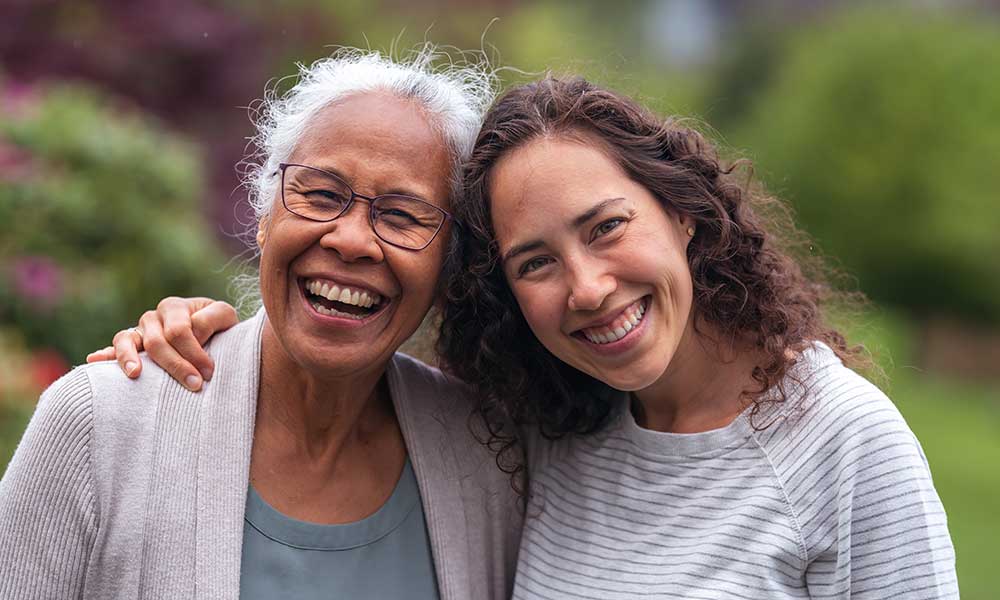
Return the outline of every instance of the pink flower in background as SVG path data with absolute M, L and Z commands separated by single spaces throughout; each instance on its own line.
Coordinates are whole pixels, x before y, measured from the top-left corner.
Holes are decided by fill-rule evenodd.
M 23 299 L 43 308 L 49 308 L 58 303 L 62 292 L 62 272 L 60 266 L 46 256 L 24 256 L 14 260 L 11 269 L 12 282 L 15 293 Z
M 29 179 L 34 170 L 34 166 L 32 156 L 19 147 L 8 143 L 0 138 L 0 181 L 13 182 L 22 181 Z
M 37 96 L 35 93 L 34 87 L 29 84 L 7 80 L 0 88 L 0 108 L 6 116 L 21 116 L 28 112 L 33 105 L 37 102 Z

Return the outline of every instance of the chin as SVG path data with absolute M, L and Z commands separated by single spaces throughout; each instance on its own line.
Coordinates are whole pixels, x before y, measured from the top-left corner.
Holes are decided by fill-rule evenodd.
M 592 377 L 619 391 L 628 392 L 636 392 L 652 386 L 661 378 L 666 370 L 666 365 L 646 368 L 637 368 L 634 364 L 610 371 L 606 369 L 582 369 Z
M 625 392 L 636 392 L 651 386 L 656 381 L 655 377 L 644 378 L 628 377 L 595 377 L 607 385 L 617 390 Z
M 589 365 L 573 365 L 570 363 L 574 368 L 607 385 L 619 391 L 632 392 L 649 386 L 652 382 L 649 377 L 634 373 L 610 373 L 605 369 L 596 369 Z

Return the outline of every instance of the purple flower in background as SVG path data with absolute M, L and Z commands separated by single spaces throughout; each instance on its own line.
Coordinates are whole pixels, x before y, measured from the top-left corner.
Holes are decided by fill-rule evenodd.
M 11 270 L 13 288 L 16 294 L 28 302 L 43 308 L 49 308 L 55 305 L 61 297 L 62 285 L 62 272 L 58 264 L 44 256 L 25 256 L 14 259 Z

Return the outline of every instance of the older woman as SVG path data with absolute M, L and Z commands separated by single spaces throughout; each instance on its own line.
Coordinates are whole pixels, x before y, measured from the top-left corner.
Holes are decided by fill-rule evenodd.
M 454 208 L 465 226 L 448 284 L 440 348 L 448 365 L 477 389 L 485 417 L 525 424 L 529 493 L 514 593 L 514 598 L 952 598 L 958 595 L 953 552 L 944 513 L 917 440 L 887 397 L 846 366 L 863 360 L 822 317 L 821 302 L 834 293 L 818 278 L 808 276 L 780 242 L 797 236 L 777 201 L 745 187 L 719 162 L 709 142 L 683 124 L 658 119 L 631 100 L 578 79 L 550 79 L 511 90 L 489 111 L 466 172 L 467 196 Z M 516 448 L 512 429 L 494 428 L 499 447 Z M 163 315 L 143 319 L 155 328 Z
M 450 227 L 458 163 L 469 153 L 491 93 L 491 77 L 472 66 L 433 70 L 429 50 L 407 62 L 393 62 L 374 54 L 346 50 L 307 69 L 289 94 L 270 104 L 260 124 L 261 165 L 251 181 L 259 223 L 261 313 L 215 339 L 208 349 L 216 370 L 199 398 L 154 367 L 133 382 L 108 363 L 75 369 L 45 392 L 0 486 L 0 597 L 425 598 L 504 598 L 509 595 L 521 518 L 509 482 L 468 428 L 469 403 L 454 380 L 394 351 L 416 330 L 434 300 Z

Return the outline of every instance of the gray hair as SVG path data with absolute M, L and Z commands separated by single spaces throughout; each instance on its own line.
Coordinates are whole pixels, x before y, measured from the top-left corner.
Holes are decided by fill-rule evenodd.
M 452 159 L 451 186 L 452 201 L 456 201 L 460 195 L 462 163 L 470 156 L 485 113 L 496 97 L 497 77 L 485 58 L 470 59 L 468 53 L 460 53 L 460 62 L 431 43 L 426 43 L 397 60 L 379 52 L 352 48 L 340 48 L 332 55 L 307 66 L 300 63 L 297 83 L 282 95 L 272 87 L 258 107 L 254 121 L 257 133 L 250 141 L 257 151 L 246 161 L 245 183 L 249 190 L 249 200 L 258 220 L 268 212 L 279 184 L 278 164 L 287 161 L 317 113 L 334 102 L 355 94 L 381 90 L 419 103 L 444 139 Z

